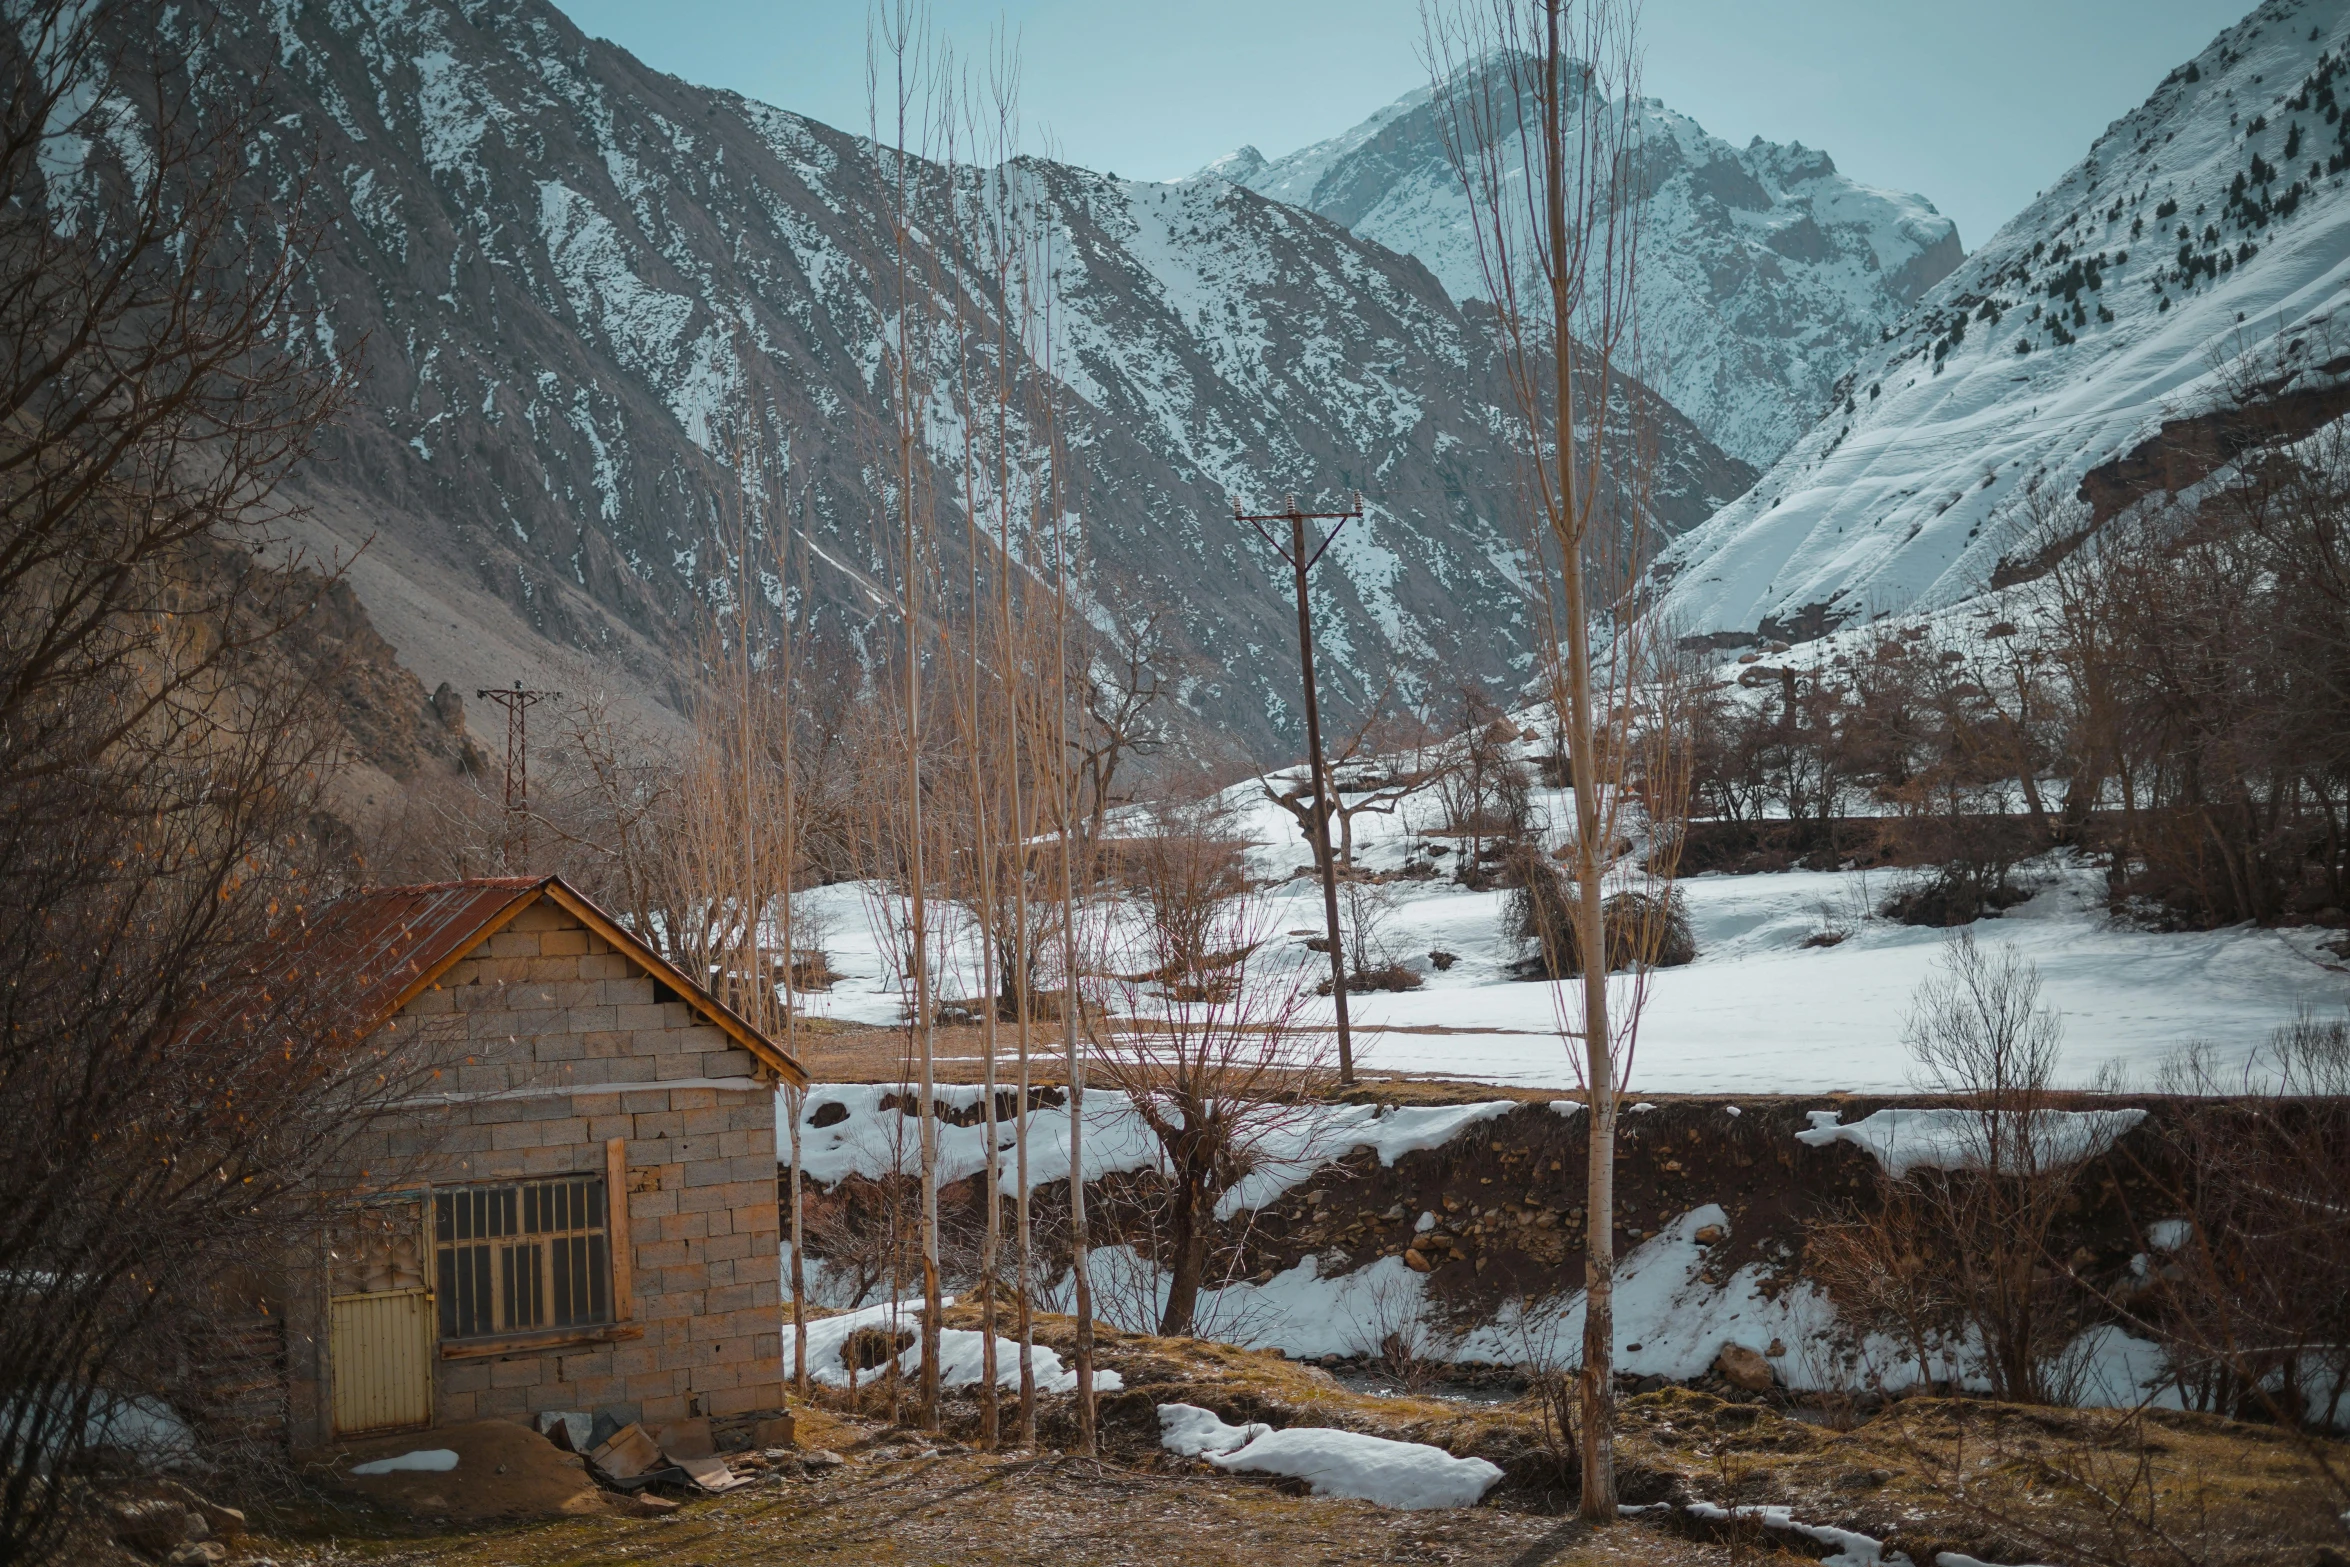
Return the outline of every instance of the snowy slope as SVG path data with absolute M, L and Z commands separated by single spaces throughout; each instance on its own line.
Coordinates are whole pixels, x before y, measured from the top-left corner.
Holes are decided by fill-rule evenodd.
M 1641 132 L 1651 165 L 1639 307 L 1645 336 L 1658 361 L 1650 381 L 1724 449 L 1749 462 L 1766 465 L 1792 444 L 1829 402 L 1833 382 L 1921 292 L 1956 265 L 1962 252 L 1955 226 L 1922 197 L 1863 186 L 1840 174 L 1826 152 L 1756 140 L 1742 150 L 1708 134 L 1689 117 L 1648 99 Z M 1357 234 L 1422 260 L 1457 300 L 1486 295 L 1462 189 L 1447 160 L 1430 89 L 1399 100 L 1339 137 L 1270 162 L 1248 147 L 1212 163 L 1199 177 L 1226 179 L 1343 222 Z
M 2350 9 L 2340 0 L 2273 0 L 2227 31 L 2098 138 L 2082 161 L 1926 296 L 1844 382 L 1846 396 L 1745 496 L 1668 551 L 1658 570 L 1672 582 L 1664 609 L 1689 631 L 1752 632 L 1766 623 L 1796 634 L 1878 613 L 1947 606 L 1980 592 L 2004 557 L 2024 555 L 2047 515 L 2083 513 L 2082 479 L 2156 434 L 2164 421 L 2209 411 L 2234 367 L 2268 365 L 2301 384 L 2331 384 L 2328 322 L 2350 288 L 2350 202 L 2343 191 L 2350 122 L 2333 103 L 2350 37 Z

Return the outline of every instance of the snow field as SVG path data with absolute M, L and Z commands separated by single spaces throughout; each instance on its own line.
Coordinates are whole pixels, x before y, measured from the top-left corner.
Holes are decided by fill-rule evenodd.
M 1633 1039 L 1634 1093 L 1895 1093 L 1917 1082 L 1903 1033 L 1913 996 L 1941 961 L 1949 933 L 1894 925 L 1872 913 L 1898 886 L 1897 874 L 1839 871 L 1695 877 L 1679 884 L 1699 949 L 1693 964 L 1653 974 Z M 2200 1041 L 2223 1062 L 2248 1063 L 2275 1030 L 2304 1010 L 2328 1015 L 2350 1003 L 2344 970 L 2315 946 L 2327 933 L 2251 928 L 2159 935 L 2120 925 L 2106 911 L 2102 870 L 2066 855 L 2045 856 L 2018 871 L 2031 900 L 1970 930 L 1992 958 L 2012 949 L 2033 964 L 2065 1030 L 2059 1083 L 2085 1086 L 2110 1066 L 2143 1084 L 2177 1048 Z M 1384 945 L 1424 978 L 1420 990 L 1353 996 L 1358 1068 L 1534 1087 L 1578 1088 L 1577 1062 L 1563 1036 L 1561 986 L 1511 978 L 1516 953 L 1501 932 L 1505 893 L 1470 891 L 1445 878 L 1387 882 Z M 1631 1376 L 1700 1377 L 1730 1341 L 1766 1354 L 1782 1384 L 1798 1391 L 1950 1381 L 1978 1385 L 1979 1345 L 1936 1345 L 1921 1366 L 1906 1346 L 1840 1332 L 1831 1305 L 1806 1282 L 1780 1289 L 1759 1264 L 1710 1280 L 1698 1232 L 1730 1223 L 1719 1206 L 1695 1208 L 1623 1259 L 1616 1302 L 1617 1366 Z M 1328 1252 L 1265 1281 L 1211 1281 L 1197 1307 L 1203 1336 L 1301 1357 L 1364 1354 L 1401 1331 L 1434 1359 L 1561 1365 L 1577 1357 L 1584 1316 L 1580 1293 L 1509 1304 L 1494 1321 L 1457 1334 L 1442 1329 L 1422 1277 L 1391 1256 L 1366 1263 Z M 1261 1167 L 1220 1205 L 1220 1218 L 1263 1208 L 1325 1164 L 1367 1146 L 1387 1165 L 1516 1108 L 1495 1102 L 1398 1110 L 1332 1105 L 1274 1134 Z M 896 1090 L 878 1085 L 825 1085 L 807 1095 L 802 1130 L 806 1173 L 821 1182 L 915 1168 L 914 1121 L 881 1101 Z M 1303 944 L 1323 927 L 1317 883 L 1301 876 L 1264 887 L 1245 916 L 1261 940 L 1247 983 L 1302 998 L 1303 1027 L 1329 1030 L 1333 1008 L 1309 993 L 1328 960 Z M 873 914 L 889 908 L 877 889 L 828 888 L 828 948 L 846 977 L 814 1009 L 880 1025 L 902 1021 L 902 981 L 887 969 Z M 1818 1111 L 1804 1142 L 1852 1141 L 1894 1173 L 1973 1163 L 1977 1128 L 1961 1112 L 1893 1108 L 1848 1125 Z M 2105 1327 L 2083 1335 L 2065 1353 L 2089 1403 L 2167 1402 L 2157 1346 Z M 1225 796 L 1252 877 L 1282 877 L 1311 859 L 1293 821 L 1250 782 Z M 1128 1101 L 1097 1088 L 1085 1108 L 1086 1178 L 1155 1168 L 1158 1150 Z M 1094 1251 L 1097 1308 L 1122 1327 L 1150 1331 L 1163 1307 L 1165 1279 L 1147 1260 L 1119 1246 Z M 1435 800 L 1356 822 L 1356 863 L 1389 873 L 1428 855 Z M 2051 1114 L 2032 1129 L 2040 1158 L 2056 1164 L 2094 1155 L 2138 1122 L 2141 1110 Z M 1067 1178 L 1068 1110 L 1048 1106 L 1029 1114 L 1031 1181 Z M 976 992 L 977 943 L 967 926 L 943 940 L 936 993 L 952 997 Z M 983 1128 L 940 1126 L 942 1180 L 976 1174 L 989 1157 Z M 1134 909 L 1105 899 L 1085 915 L 1110 952 L 1133 940 Z M 1537 806 L 1554 821 L 1567 815 L 1564 791 L 1537 791 Z M 1008 1183 L 1014 1128 L 1005 1122 L 995 1152 Z M 1185 1008 L 1143 996 L 1139 1008 L 1181 1022 Z M 950 1107 L 976 1106 L 976 1087 L 941 1089 Z M 1824 930 L 1840 935 L 1833 946 L 1805 945 Z
M 1694 876 L 1678 884 L 1699 949 L 1693 964 L 1653 973 L 1633 1037 L 1630 1087 L 1648 1093 L 1897 1092 L 1915 1083 L 1903 1027 L 1914 995 L 1939 962 L 1950 933 L 1895 924 L 1872 913 L 1898 887 L 1899 874 L 1876 870 Z M 2241 1064 L 2302 1010 L 2331 1015 L 2350 1003 L 2350 973 L 2316 945 L 2329 932 L 2242 927 L 2160 934 L 2119 925 L 2106 911 L 2102 870 L 2060 853 L 2018 869 L 2032 900 L 1969 929 L 1992 959 L 2011 948 L 2032 963 L 2065 1029 L 2059 1084 L 2086 1087 L 2110 1066 L 2142 1081 L 2183 1045 L 2202 1042 L 2225 1064 Z M 1444 879 L 1389 881 L 1383 945 L 1424 980 L 1419 990 L 1350 995 L 1359 1069 L 1560 1090 L 1579 1087 L 1579 1061 L 1562 1034 L 1562 986 L 1511 977 L 1516 952 L 1501 931 L 1506 893 L 1470 891 Z M 809 897 L 842 981 L 808 1000 L 810 1014 L 885 1026 L 903 1021 L 903 984 L 885 964 L 871 912 L 885 900 L 871 889 L 836 885 Z M 1271 993 L 1300 989 L 1297 1027 L 1334 1031 L 1334 1005 L 1310 994 L 1328 960 L 1303 944 L 1323 926 L 1318 885 L 1302 876 L 1266 887 L 1245 920 L 1265 942 L 1249 967 L 1249 983 Z M 1295 823 L 1249 782 L 1226 793 L 1254 877 L 1284 876 L 1311 859 Z M 1392 873 L 1431 843 L 1439 807 L 1421 796 L 1390 817 L 1366 816 L 1356 823 L 1356 863 Z M 977 939 L 966 921 L 942 940 L 937 993 L 965 997 L 979 990 Z M 1111 952 L 1132 945 L 1131 909 L 1099 906 L 1088 912 Z M 1537 805 L 1554 821 L 1567 818 L 1566 791 L 1536 791 Z M 1828 928 L 1844 933 L 1831 947 L 1803 945 Z M 1629 1003 L 1630 981 L 1618 977 L 1619 1013 Z M 1438 950 L 1454 959 L 1440 971 L 1428 955 Z
M 1180 1455 L 1201 1458 L 1221 1469 L 1265 1473 L 1306 1480 L 1317 1495 L 1366 1499 L 1381 1506 L 1403 1509 L 1472 1507 L 1501 1476 L 1501 1469 L 1486 1460 L 1457 1458 L 1436 1447 L 1328 1428 L 1296 1427 L 1275 1431 L 1260 1422 L 1234 1428 L 1206 1409 L 1180 1403 L 1158 1406 L 1163 1447 Z

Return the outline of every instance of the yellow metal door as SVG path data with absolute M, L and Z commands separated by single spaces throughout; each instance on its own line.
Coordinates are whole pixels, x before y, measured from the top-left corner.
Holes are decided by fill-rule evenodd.
M 432 1417 L 432 1371 L 435 1336 L 434 1298 L 430 1289 L 414 1288 L 337 1296 L 331 1298 L 330 1356 L 334 1429 L 337 1436 L 428 1425 Z

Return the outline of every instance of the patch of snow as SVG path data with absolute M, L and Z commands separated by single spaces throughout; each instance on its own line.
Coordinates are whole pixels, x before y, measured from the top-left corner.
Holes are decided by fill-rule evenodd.
M 1835 1111 L 1811 1112 L 1812 1128 L 1794 1134 L 1799 1141 L 1818 1148 L 1840 1140 L 1865 1149 L 1895 1179 L 1921 1168 L 1952 1170 L 1983 1168 L 1992 1158 L 1991 1141 L 2001 1142 L 2000 1156 L 2009 1173 L 2062 1168 L 2102 1153 L 2146 1117 L 2143 1108 L 2035 1112 L 2028 1130 L 2011 1126 L 1995 1130 L 1986 1124 L 1984 1111 L 1945 1109 L 1882 1109 L 1857 1122 L 1841 1125 Z
M 1180 1456 L 1199 1458 L 1229 1454 L 1271 1432 L 1273 1427 L 1257 1421 L 1240 1427 L 1227 1424 L 1211 1411 L 1183 1403 L 1157 1405 L 1157 1413 L 1162 1428 L 1161 1447 Z
M 2145 1404 L 2181 1409 L 2184 1402 L 2169 1372 L 2162 1348 L 2151 1341 L 2133 1336 L 2117 1325 L 2107 1324 L 2086 1329 L 2069 1343 L 2059 1358 L 2064 1380 L 2071 1381 L 2075 1403 L 2087 1407 L 2130 1408 Z
M 635 272 L 619 228 L 586 197 L 557 180 L 539 182 L 539 223 L 548 258 L 573 314 L 582 327 L 599 332 L 622 365 L 655 380 L 666 376 L 678 362 L 683 336 L 696 308 L 693 298 L 648 286 Z M 693 378 L 705 381 L 720 373 L 714 357 L 707 368 L 696 367 Z
M 458 1468 L 459 1454 L 454 1450 L 442 1448 L 416 1450 L 352 1466 L 349 1473 L 355 1476 L 378 1476 L 404 1472 L 446 1473 Z
M 1774 1505 L 1747 1505 L 1730 1507 L 1699 1501 L 1689 1503 L 1686 1510 L 1693 1517 L 1718 1521 L 1754 1521 L 1768 1528 L 1799 1535 L 1820 1544 L 1835 1547 L 1834 1553 L 1821 1559 L 1825 1567 L 1910 1567 L 1910 1558 L 1903 1552 L 1886 1552 L 1882 1541 L 1867 1535 L 1831 1526 L 1806 1524 L 1794 1518 L 1790 1507 Z
M 457 174 L 467 186 L 487 186 L 478 153 L 493 120 L 505 118 L 505 109 L 490 96 L 473 67 L 460 62 L 446 41 L 415 56 L 412 62 L 419 78 L 415 101 L 422 147 L 428 168 L 435 174 Z
M 138 1456 L 143 1462 L 159 1467 L 188 1462 L 200 1456 L 195 1434 L 173 1408 L 152 1395 L 123 1396 L 101 1391 L 94 1396 L 84 1428 L 86 1446 L 120 1448 Z
M 807 1324 L 807 1355 L 811 1377 L 831 1387 L 849 1388 L 852 1377 L 843 1352 L 851 1336 L 864 1327 L 912 1335 L 912 1340 L 896 1358 L 902 1376 L 920 1373 L 920 1305 L 916 1302 L 885 1302 L 823 1318 Z M 981 1380 L 986 1334 L 975 1330 L 940 1329 L 941 1386 L 951 1389 L 975 1385 Z M 1032 1368 L 1039 1392 L 1057 1394 L 1075 1391 L 1077 1374 L 1054 1351 L 1040 1344 L 1032 1347 Z M 999 1386 L 1018 1388 L 1018 1342 L 998 1337 L 995 1342 Z M 1097 1367 L 1095 1385 L 1096 1392 L 1120 1391 L 1125 1384 L 1117 1371 Z M 856 1381 L 864 1386 L 887 1374 L 885 1365 L 858 1370 Z M 953 1297 L 943 1297 L 941 1306 L 952 1306 Z
M 1474 1506 L 1501 1476 L 1501 1469 L 1484 1459 L 1457 1458 L 1436 1447 L 1321 1427 L 1294 1427 L 1277 1431 L 1260 1424 L 1232 1428 L 1207 1410 L 1176 1403 L 1160 1406 L 1163 1445 L 1172 1451 L 1202 1457 L 1218 1468 L 1278 1475 L 1308 1481 L 1315 1494 L 1364 1499 L 1384 1507 L 1415 1510 Z

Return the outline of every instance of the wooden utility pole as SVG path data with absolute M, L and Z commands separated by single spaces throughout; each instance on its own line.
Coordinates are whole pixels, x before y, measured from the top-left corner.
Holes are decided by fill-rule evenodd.
M 1246 515 L 1236 497 L 1233 502 L 1234 519 L 1251 525 L 1293 570 L 1311 779 L 1314 791 L 1314 846 L 1323 889 L 1338 1043 L 1340 1086 L 1352 1087 L 1354 1079 L 1345 961 L 1335 882 L 1335 860 L 1329 829 L 1336 804 L 1325 764 L 1319 721 L 1308 586 L 1308 574 L 1347 523 L 1364 515 L 1359 492 L 1350 511 L 1307 514 L 1298 508 L 1294 496 L 1286 497 L 1282 512 Z M 1334 522 L 1334 526 L 1307 550 L 1307 523 Z M 1267 525 L 1286 521 L 1290 535 L 1286 547 Z
M 527 816 L 527 710 L 541 700 L 560 699 L 561 692 L 528 690 L 517 679 L 511 689 L 477 689 L 477 699 L 486 699 L 499 704 L 506 713 L 506 753 L 504 787 L 506 831 L 501 853 L 502 868 L 511 871 L 527 868 L 528 839 Z

